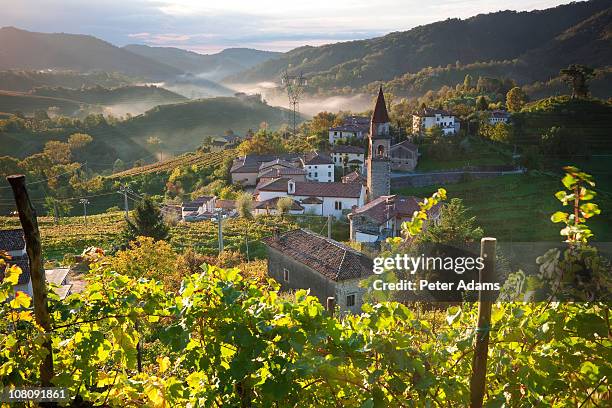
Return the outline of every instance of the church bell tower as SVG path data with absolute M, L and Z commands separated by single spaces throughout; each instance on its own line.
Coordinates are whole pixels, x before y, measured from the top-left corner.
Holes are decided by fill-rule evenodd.
M 384 195 L 390 195 L 390 152 L 391 138 L 389 128 L 390 122 L 381 85 L 377 98 L 370 124 L 368 157 L 367 162 L 367 186 L 368 202 Z

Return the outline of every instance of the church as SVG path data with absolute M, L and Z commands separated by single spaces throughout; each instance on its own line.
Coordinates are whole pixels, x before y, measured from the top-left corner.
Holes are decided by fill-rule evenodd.
M 368 147 L 367 170 L 367 200 L 372 201 L 379 197 L 389 195 L 390 193 L 391 162 L 390 158 L 391 144 L 390 121 L 384 97 L 383 91 L 381 85 L 377 98 L 370 124 L 370 129 L 368 137 L 369 149 Z

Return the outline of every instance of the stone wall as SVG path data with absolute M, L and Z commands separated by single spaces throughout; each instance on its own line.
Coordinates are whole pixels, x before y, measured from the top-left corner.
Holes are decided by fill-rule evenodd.
M 390 161 L 387 159 L 368 159 L 368 202 L 383 195 L 389 195 L 391 187 L 390 178 Z
M 508 174 L 519 174 L 524 171 L 518 170 L 514 171 L 504 171 L 500 172 L 482 171 L 462 171 L 442 172 L 418 174 L 394 177 L 391 180 L 391 189 L 397 189 L 409 187 L 420 187 L 432 185 L 442 185 L 463 182 L 472 180 L 496 177 L 502 176 Z

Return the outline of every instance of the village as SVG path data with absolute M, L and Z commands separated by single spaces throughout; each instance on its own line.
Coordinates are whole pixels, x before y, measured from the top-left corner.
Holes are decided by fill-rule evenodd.
M 392 176 L 414 171 L 421 155 L 417 146 L 408 139 L 394 144 L 390 129 L 391 125 L 383 91 L 380 86 L 371 117 L 348 116 L 342 125 L 328 128 L 331 150 L 284 154 L 247 155 L 233 159 L 230 171 L 232 183 L 252 195 L 253 215 L 277 215 L 282 212 L 286 214 L 327 218 L 329 226 L 335 220 L 349 224 L 349 243 L 332 240 L 330 227 L 326 236 L 302 228 L 264 238 L 267 251 L 267 274 L 279 282 L 283 290 L 307 289 L 324 304 L 331 299 L 344 311 L 359 312 L 366 291 L 361 282 L 373 273 L 372 259 L 364 252 L 377 253 L 385 239 L 402 236 L 402 223 L 412 219 L 424 197 L 391 195 Z M 239 216 L 235 201 L 211 195 L 196 197 L 179 205 L 164 205 L 160 211 L 166 215 L 171 214 L 186 223 L 209 221 L 221 223 L 226 219 Z M 0 250 L 7 252 L 23 271 L 15 290 L 32 294 L 28 260 L 22 230 L 0 230 Z M 434 127 L 440 129 L 443 135 L 453 135 L 460 130 L 460 121 L 450 113 L 442 110 L 423 108 L 413 115 L 413 135 L 419 135 Z M 47 281 L 58 288 L 56 293 L 63 298 L 83 286 L 83 282 L 70 283 L 68 267 L 45 270 Z M 211 146 L 222 150 L 235 145 L 239 137 L 230 134 L 212 141 Z M 492 124 L 501 121 L 508 122 L 509 114 L 504 111 L 494 111 L 490 118 Z M 428 223 L 436 223 L 439 217 L 439 205 L 428 211 Z M 223 239 L 220 225 L 219 241 Z

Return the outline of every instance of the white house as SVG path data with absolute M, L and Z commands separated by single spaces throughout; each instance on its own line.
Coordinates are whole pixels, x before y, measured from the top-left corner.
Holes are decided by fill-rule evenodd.
M 205 219 L 213 216 L 215 209 L 215 203 L 216 197 L 212 196 L 201 196 L 191 201 L 182 203 L 181 208 L 181 216 L 184 221 L 194 221 L 200 219 Z
M 454 134 L 458 133 L 460 126 L 459 120 L 449 112 L 442 110 L 426 108 L 413 115 L 413 133 L 415 134 L 422 133 L 436 126 L 440 127 L 445 135 Z
M 339 219 L 344 214 L 350 212 L 353 207 L 362 207 L 365 201 L 365 187 L 360 183 L 349 183 L 331 182 L 327 183 L 311 182 L 301 182 L 290 179 L 278 179 L 267 184 L 258 186 L 256 190 L 257 201 L 260 202 L 269 200 L 273 198 L 287 196 L 298 202 L 304 209 L 304 211 L 318 215 L 326 216 L 331 215 Z
M 368 117 L 354 116 L 350 116 L 345 118 L 342 125 L 329 128 L 329 143 L 333 145 L 334 144 L 341 140 L 354 139 L 363 139 L 369 131 L 370 120 Z
M 310 181 L 316 181 L 322 183 L 334 182 L 334 164 L 332 160 L 329 156 L 323 155 L 317 152 L 313 152 L 305 155 L 305 156 L 302 160 L 303 167 L 306 172 L 306 179 Z
M 510 118 L 510 114 L 506 111 L 502 110 L 495 110 L 490 113 L 489 122 L 489 124 L 494 125 L 498 123 L 508 123 Z
M 335 166 L 342 167 L 346 166 L 351 169 L 356 169 L 363 173 L 365 158 L 365 151 L 364 147 L 344 145 L 335 145 L 330 154 L 333 162 Z

